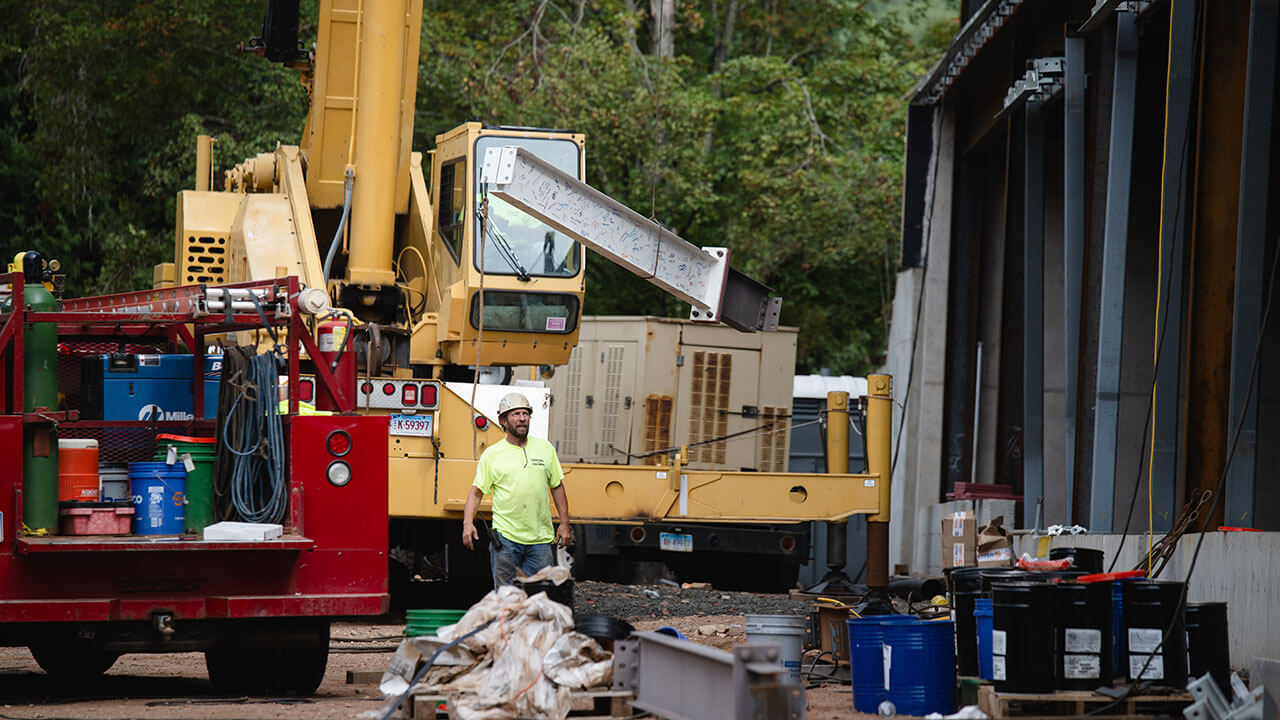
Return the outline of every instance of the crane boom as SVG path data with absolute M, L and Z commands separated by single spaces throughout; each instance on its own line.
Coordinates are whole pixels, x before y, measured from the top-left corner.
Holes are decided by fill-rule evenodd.
M 692 305 L 691 320 L 724 323 L 743 331 L 776 331 L 782 298 L 769 297 L 769 288 L 730 268 L 728 248 L 695 246 L 653 220 L 647 219 L 614 199 L 518 146 L 488 148 L 481 173 L 481 182 L 489 184 L 491 193 Z

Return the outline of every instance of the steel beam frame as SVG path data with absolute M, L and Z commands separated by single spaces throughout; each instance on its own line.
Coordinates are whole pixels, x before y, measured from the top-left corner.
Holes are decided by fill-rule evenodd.
M 775 645 L 747 644 L 735 647 L 733 653 L 674 638 L 658 632 L 637 632 L 630 639 L 618 642 L 615 648 L 613 686 L 615 690 L 629 690 L 635 693 L 634 708 L 671 720 L 804 720 L 806 713 L 804 687 L 790 678 L 780 662 L 779 648 Z
M 1191 187 L 1193 116 L 1196 64 L 1196 26 L 1199 21 L 1198 3 L 1194 0 L 1176 0 L 1171 8 L 1169 65 L 1166 96 L 1164 163 L 1161 200 L 1159 301 L 1157 310 L 1155 387 L 1153 413 L 1151 470 L 1154 531 L 1168 531 L 1176 514 L 1176 500 L 1180 476 L 1181 395 L 1184 369 L 1187 253 L 1191 219 Z
M 1250 9 L 1249 38 L 1241 157 L 1239 211 L 1236 251 L 1228 438 L 1235 446 L 1226 477 L 1225 516 L 1231 524 L 1252 525 L 1257 456 L 1258 369 L 1254 367 L 1261 336 L 1261 318 L 1264 291 L 1269 211 L 1272 118 L 1276 72 L 1276 43 L 1280 5 L 1277 0 L 1253 0 Z
M 697 322 L 724 322 L 741 330 L 767 330 L 777 328 L 781 300 L 768 297 L 769 289 L 739 273 L 729 271 L 729 249 L 717 247 L 698 248 L 671 231 L 519 147 L 511 146 L 486 150 L 481 179 L 492 186 L 492 193 L 693 306 L 690 317 Z
M 1090 528 L 1093 532 L 1111 533 L 1113 524 L 1124 310 L 1134 123 L 1139 41 L 1134 13 L 1120 11 L 1116 16 L 1116 36 L 1104 246 L 1103 250 L 1095 404 L 1096 410 L 1091 477 Z
M 1033 528 L 1037 526 L 1037 509 L 1044 494 L 1044 189 L 1044 105 L 1038 98 L 1026 101 L 1024 112 L 1024 170 L 1023 185 L 1024 197 L 1023 348 L 1023 465 L 1022 469 L 1024 502 L 1020 528 Z
M 1065 403 L 1065 525 L 1074 524 L 1074 480 L 1076 472 L 1076 423 L 1078 400 L 1080 334 L 1084 276 L 1085 217 L 1086 109 L 1086 39 L 1076 36 L 1068 36 L 1065 41 L 1064 114 L 1064 321 Z

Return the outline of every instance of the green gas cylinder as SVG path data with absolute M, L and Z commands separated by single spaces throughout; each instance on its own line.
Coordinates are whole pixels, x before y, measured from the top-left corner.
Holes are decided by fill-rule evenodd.
M 58 525 L 58 443 L 56 429 L 52 423 L 32 423 L 24 426 L 23 495 L 23 524 L 32 532 L 56 532 Z M 24 411 L 31 414 L 39 409 L 56 410 L 58 406 L 57 359 L 57 327 L 55 323 L 28 323 L 24 326 Z M 23 256 L 24 290 L 24 304 L 28 312 L 57 311 L 57 304 L 52 294 L 42 285 L 44 260 L 38 252 L 28 252 Z

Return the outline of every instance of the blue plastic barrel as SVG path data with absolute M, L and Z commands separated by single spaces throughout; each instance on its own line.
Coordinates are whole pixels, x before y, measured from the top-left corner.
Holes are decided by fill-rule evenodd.
M 854 707 L 857 712 L 876 714 L 879 704 L 888 697 L 886 679 L 884 673 L 884 630 L 887 625 L 906 624 L 917 624 L 922 621 L 913 616 L 891 615 L 878 615 L 851 619 L 847 621 L 849 632 L 849 643 Z M 952 655 L 954 662 L 954 648 Z
M 973 612 L 976 627 L 979 676 L 986 680 L 993 680 L 992 663 L 992 619 L 993 615 L 991 598 L 977 598 Z
M 134 533 L 141 535 L 178 535 L 183 533 L 185 521 L 185 500 L 186 470 L 182 464 L 169 465 L 163 462 L 137 462 L 129 464 L 129 476 L 132 498 L 135 506 Z
M 955 712 L 957 683 L 954 636 L 954 622 L 950 620 L 936 620 L 905 624 L 898 623 L 884 626 L 884 645 L 889 677 L 888 698 L 895 706 L 899 715 L 922 716 L 937 712 L 946 715 Z

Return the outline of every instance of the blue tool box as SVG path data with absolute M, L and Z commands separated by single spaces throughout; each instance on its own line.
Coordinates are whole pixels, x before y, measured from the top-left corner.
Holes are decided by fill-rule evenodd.
M 194 418 L 194 402 L 192 390 L 193 355 L 173 355 L 116 353 L 86 357 L 81 364 L 81 418 L 89 420 L 189 420 Z M 221 356 L 206 356 L 204 378 L 204 418 L 216 418 L 218 389 L 222 362 Z

